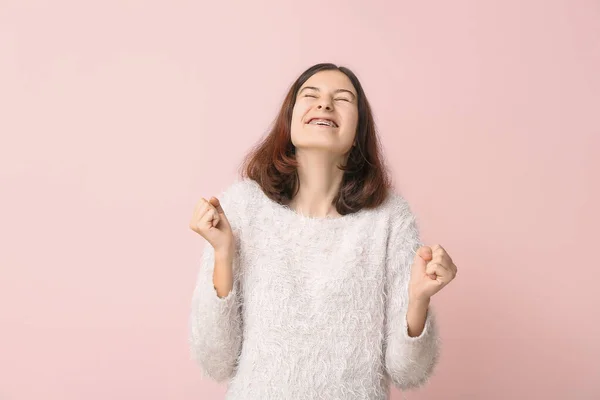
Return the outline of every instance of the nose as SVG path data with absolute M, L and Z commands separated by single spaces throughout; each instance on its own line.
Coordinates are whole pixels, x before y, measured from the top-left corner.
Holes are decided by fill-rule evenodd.
M 322 98 L 320 101 L 320 102 L 317 107 L 317 109 L 322 110 L 331 111 L 332 109 L 332 105 L 330 101 L 328 99 Z

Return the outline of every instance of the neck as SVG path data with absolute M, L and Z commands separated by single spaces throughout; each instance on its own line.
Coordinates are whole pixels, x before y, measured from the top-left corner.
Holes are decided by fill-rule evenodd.
M 344 162 L 339 156 L 335 156 L 330 153 L 313 150 L 309 151 L 302 151 L 298 149 L 296 154 L 296 158 L 298 162 L 298 169 L 299 189 L 297 193 L 290 202 L 289 206 L 301 214 L 316 217 L 339 216 L 334 205 L 332 203 L 338 192 L 345 172 L 336 167 Z

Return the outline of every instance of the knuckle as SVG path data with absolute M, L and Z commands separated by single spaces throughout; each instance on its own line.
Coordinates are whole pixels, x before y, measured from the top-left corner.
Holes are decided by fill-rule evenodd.
M 431 263 L 428 269 L 429 271 L 433 271 L 438 270 L 439 266 L 439 264 L 437 263 Z

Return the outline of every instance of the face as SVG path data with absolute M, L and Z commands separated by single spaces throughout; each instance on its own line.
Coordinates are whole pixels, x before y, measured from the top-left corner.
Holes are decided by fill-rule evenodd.
M 298 91 L 291 121 L 291 140 L 295 147 L 300 150 L 315 149 L 325 150 L 340 156 L 347 154 L 351 149 L 355 139 L 358 121 L 357 93 L 348 77 L 338 70 L 328 70 L 316 73 L 306 81 Z

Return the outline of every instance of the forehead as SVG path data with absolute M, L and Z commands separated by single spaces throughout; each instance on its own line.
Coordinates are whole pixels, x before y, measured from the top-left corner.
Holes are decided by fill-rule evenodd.
M 349 78 L 343 73 L 337 70 L 327 70 L 318 72 L 310 77 L 302 86 L 300 89 L 307 86 L 317 87 L 322 90 L 332 90 L 343 89 L 348 90 L 355 94 L 357 93 Z

